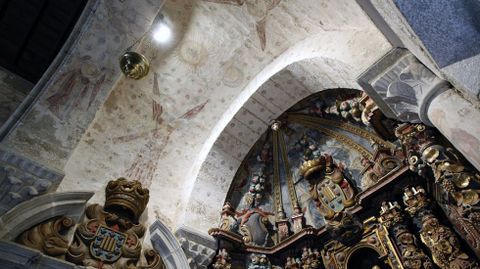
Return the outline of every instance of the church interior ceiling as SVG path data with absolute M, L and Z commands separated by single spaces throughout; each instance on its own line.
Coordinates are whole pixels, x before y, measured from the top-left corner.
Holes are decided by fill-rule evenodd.
M 136 0 L 96 1 L 77 0 L 85 10 L 63 57 L 42 77 L 43 83 L 24 110 L 22 101 L 33 86 L 26 80 L 12 88 L 19 93 L 0 94 L 0 123 L 7 122 L 8 128 L 0 127 L 0 193 L 1 201 L 0 224 L 11 228 L 10 238 L 0 240 L 0 249 L 7 243 L 23 248 L 17 256 L 32 252 L 26 266 L 45 260 L 101 269 L 171 268 L 171 260 L 180 256 L 193 268 L 236 269 L 459 269 L 480 268 L 480 173 L 466 160 L 479 155 L 475 147 L 462 151 L 439 126 L 423 120 L 404 122 L 387 118 L 360 80 L 366 70 L 376 66 L 395 46 L 358 0 L 204 0 L 140 1 Z M 159 18 L 170 27 L 171 41 L 157 45 L 152 35 Z M 398 79 L 416 83 L 412 74 L 427 69 L 411 55 L 416 68 L 405 69 Z M 474 134 L 448 125 L 464 144 L 479 142 Z M 385 98 L 399 106 L 416 103 L 405 96 L 390 96 L 386 90 Z M 435 115 L 440 118 L 458 114 L 465 119 L 472 109 L 459 106 L 457 113 Z M 0 88 L 7 84 L 10 74 L 0 67 Z M 32 198 L 55 198 L 34 208 Z M 14 0 L 0 0 L 0 25 L 2 21 L 2 7 Z M 451 84 L 427 70 L 427 77 Z M 24 210 L 27 205 L 31 218 L 15 215 Z M 75 197 L 56 201 L 64 192 Z M 165 234 L 154 229 L 159 222 Z M 0 255 L 0 262 L 14 257 Z M 189 228 L 193 231 L 189 237 L 183 235 Z

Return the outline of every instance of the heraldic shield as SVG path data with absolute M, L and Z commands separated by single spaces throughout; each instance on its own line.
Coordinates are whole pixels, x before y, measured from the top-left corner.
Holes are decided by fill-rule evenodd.
M 104 262 L 108 263 L 112 263 L 116 261 L 121 257 L 122 253 L 122 248 L 126 240 L 126 235 L 117 231 L 115 231 L 109 228 L 104 226 L 100 226 L 97 231 L 96 235 L 90 246 L 90 251 L 92 256 Z

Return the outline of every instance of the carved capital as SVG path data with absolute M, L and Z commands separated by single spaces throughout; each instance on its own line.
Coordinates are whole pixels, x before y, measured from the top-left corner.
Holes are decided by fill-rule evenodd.
M 387 116 L 406 122 L 411 122 L 415 123 L 422 122 L 429 125 L 432 125 L 427 115 L 428 107 L 433 99 L 439 94 L 450 87 L 448 82 L 438 77 L 426 67 L 412 54 L 408 50 L 397 48 L 391 51 L 359 77 L 358 82 L 364 89 L 367 93 Z
M 379 219 L 384 226 L 388 229 L 390 229 L 397 225 L 402 224 L 405 222 L 405 217 L 400 207 L 397 202 L 383 202 L 381 208 L 380 213 L 380 217 Z

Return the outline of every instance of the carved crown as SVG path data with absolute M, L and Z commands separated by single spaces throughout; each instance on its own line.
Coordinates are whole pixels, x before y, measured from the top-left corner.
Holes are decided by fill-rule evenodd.
M 326 162 L 325 157 L 321 156 L 320 158 L 317 158 L 309 160 L 304 161 L 302 165 L 300 166 L 299 171 L 302 176 L 306 179 L 308 179 L 310 175 L 314 174 L 316 172 L 324 169 L 326 164 Z
M 136 180 L 130 181 L 124 178 L 120 178 L 116 180 L 109 181 L 107 186 L 105 190 L 106 194 L 106 198 L 104 207 L 106 211 L 116 211 L 121 210 L 129 215 L 132 219 L 136 222 L 145 209 L 149 199 L 149 190 L 142 187 L 141 183 Z

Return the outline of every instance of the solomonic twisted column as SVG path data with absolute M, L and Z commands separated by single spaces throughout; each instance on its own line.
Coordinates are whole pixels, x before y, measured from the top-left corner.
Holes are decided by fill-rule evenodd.
M 479 268 L 477 262 L 464 252 L 461 249 L 459 240 L 451 229 L 443 225 L 434 214 L 431 201 L 427 197 L 425 191 L 422 187 L 416 187 L 414 188 L 405 188 L 403 201 L 410 216 L 417 222 L 421 224 L 420 231 L 421 241 L 429 248 L 434 262 L 439 268 L 446 269 L 454 269 Z
M 434 130 L 422 124 L 403 124 L 396 129 L 396 135 L 401 141 L 407 152 L 408 159 L 411 170 L 424 174 L 424 170 L 428 165 L 432 170 L 435 178 L 435 182 L 441 186 L 450 195 L 449 199 L 457 205 L 467 204 L 470 206 L 474 206 L 480 202 L 479 197 L 475 189 L 480 179 L 480 175 L 471 167 L 463 162 L 459 154 L 455 149 L 441 145 L 439 142 L 439 138 Z
M 421 175 L 426 175 L 427 170 L 430 168 L 435 179 L 436 199 L 439 204 L 445 212 L 457 231 L 467 242 L 474 251 L 478 258 L 480 255 L 480 200 L 479 196 L 480 190 L 480 176 L 471 165 L 466 164 L 455 149 L 441 145 L 438 133 L 434 129 L 421 124 L 403 124 L 396 129 L 396 135 L 401 141 L 406 151 L 410 168 L 413 171 L 417 172 Z
M 404 269 L 434 269 L 433 265 L 430 259 L 422 250 L 418 245 L 416 236 L 409 231 L 406 217 L 397 202 L 389 203 L 384 202 L 382 205 L 380 215 L 380 220 L 383 226 L 387 229 L 399 251 Z

